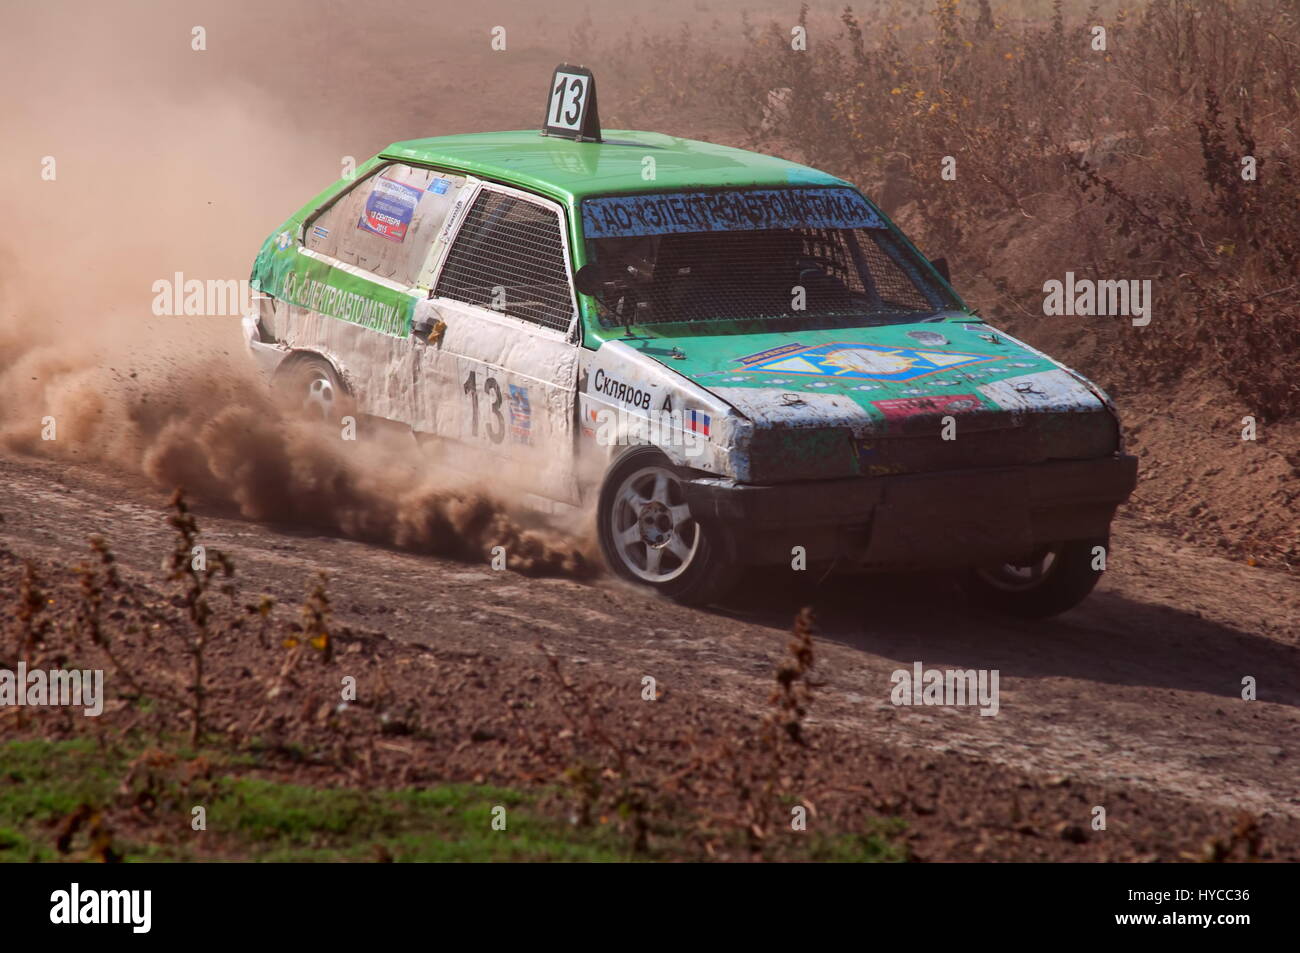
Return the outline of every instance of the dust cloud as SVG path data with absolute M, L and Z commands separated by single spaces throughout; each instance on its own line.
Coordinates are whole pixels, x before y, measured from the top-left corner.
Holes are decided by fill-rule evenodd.
M 222 25 L 258 23 L 251 4 L 234 4 L 218 13 L 201 4 L 143 4 L 129 11 L 56 3 L 0 12 L 0 79 L 10 93 L 0 107 L 4 141 L 0 201 L 0 326 L 0 448 L 135 473 L 164 490 L 180 484 L 196 499 L 235 506 L 243 516 L 481 562 L 495 545 L 506 547 L 509 568 L 525 573 L 587 576 L 595 573 L 592 545 L 557 533 L 528 511 L 506 505 L 504 489 L 440 466 L 413 443 L 383 439 L 347 444 L 275 403 L 244 352 L 237 314 L 197 317 L 156 312 L 154 282 L 245 280 L 258 245 L 293 209 L 339 175 L 343 155 L 365 158 L 383 142 L 342 143 L 335 127 L 308 128 L 291 104 L 267 94 L 268 77 L 255 74 L 269 40 L 261 34 L 232 38 Z M 307 73 L 332 29 L 319 27 L 297 56 L 280 46 L 276 70 Z M 192 50 L 192 25 L 208 22 L 206 52 Z M 273 15 L 309 15 L 310 5 L 290 2 Z

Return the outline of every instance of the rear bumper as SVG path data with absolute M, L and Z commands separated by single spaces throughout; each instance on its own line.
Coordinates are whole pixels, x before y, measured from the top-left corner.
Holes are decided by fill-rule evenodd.
M 1023 556 L 1038 544 L 1106 536 L 1117 506 L 1128 498 L 1136 483 L 1136 458 L 1124 454 L 1089 460 L 1052 462 L 1014 467 L 932 472 L 760 486 L 739 484 L 714 478 L 700 478 L 686 483 L 687 497 L 696 516 L 726 528 L 736 539 L 738 551 L 750 563 L 790 562 L 792 547 L 802 545 L 809 561 L 832 559 L 879 567 L 954 567 Z
M 242 318 L 241 325 L 245 343 L 259 371 L 268 379 L 274 376 L 275 371 L 288 353 L 287 348 L 262 342 L 257 315 L 249 315 Z

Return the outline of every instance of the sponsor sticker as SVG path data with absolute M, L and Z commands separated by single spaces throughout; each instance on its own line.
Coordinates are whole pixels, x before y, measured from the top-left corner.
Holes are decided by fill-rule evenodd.
M 749 366 L 767 362 L 781 356 L 805 349 L 806 346 L 796 343 L 792 343 L 763 351 L 758 353 L 739 358 L 739 363 Z
M 439 241 L 445 243 L 449 240 L 456 222 L 464 209 L 466 201 L 464 189 L 455 201 L 446 219 L 442 230 L 439 236 Z
M 583 225 L 586 236 L 592 238 L 786 228 L 884 228 L 881 218 L 859 193 L 848 187 L 736 190 L 689 193 L 665 193 L 585 199 L 582 204 Z
M 511 384 L 509 388 L 510 433 L 512 442 L 526 444 L 531 443 L 531 407 L 529 397 L 526 388 Z
M 358 223 L 358 227 L 375 233 L 391 241 L 400 242 L 404 241 L 409 224 L 422 194 L 421 190 L 381 176 L 376 182 L 367 200 L 365 208 Z
M 980 399 L 974 394 L 952 395 L 886 399 L 872 402 L 873 405 L 883 413 L 887 420 L 902 419 L 920 415 L 941 415 L 958 414 L 976 409 L 982 406 Z
M 436 194 L 445 194 L 448 190 L 451 184 L 451 180 L 443 178 L 436 178 L 427 186 L 427 191 Z

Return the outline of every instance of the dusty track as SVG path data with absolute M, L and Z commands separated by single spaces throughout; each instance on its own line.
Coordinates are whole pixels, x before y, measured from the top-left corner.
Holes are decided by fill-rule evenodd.
M 751 581 L 749 602 L 719 612 L 683 608 L 605 579 L 592 584 L 531 578 L 479 566 L 243 521 L 200 505 L 205 539 L 233 555 L 245 585 L 295 604 L 313 571 L 329 572 L 337 621 L 443 651 L 470 650 L 507 658 L 535 657 L 539 637 L 556 653 L 601 678 L 619 680 L 654 675 L 661 688 L 743 708 L 761 706 L 793 613 L 806 602 L 816 606 L 821 623 L 817 670 L 826 685 L 818 694 L 814 721 L 891 745 L 959 754 L 1045 779 L 1056 777 L 1187 800 L 1207 810 L 1245 810 L 1293 826 L 1300 817 L 1300 772 L 1294 744 L 1300 733 L 1300 594 L 1290 576 L 1209 555 L 1128 518 L 1117 522 L 1112 565 L 1097 593 L 1082 607 L 1052 622 L 1031 625 L 975 616 L 962 608 L 938 579 L 892 578 L 822 584 L 781 573 Z M 20 555 L 71 564 L 83 558 L 89 533 L 106 536 L 127 575 L 156 580 L 159 557 L 171 547 L 161 494 L 99 469 L 0 456 L 0 544 Z M 999 669 L 1002 711 L 995 717 L 980 717 L 974 709 L 893 707 L 889 700 L 890 672 L 919 660 L 930 667 Z M 1255 676 L 1260 700 L 1241 701 L 1241 679 Z

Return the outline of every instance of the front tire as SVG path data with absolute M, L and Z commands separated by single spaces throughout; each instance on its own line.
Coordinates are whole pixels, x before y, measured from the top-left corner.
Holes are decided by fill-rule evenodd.
M 659 451 L 651 447 L 635 447 L 623 454 L 608 472 L 599 495 L 597 519 L 600 544 L 607 566 L 621 578 L 648 586 L 682 603 L 702 604 L 719 600 L 733 585 L 738 573 L 731 537 L 722 527 L 697 520 L 687 501 L 681 472 Z
M 1103 570 L 1094 569 L 1097 547 L 1102 547 L 1103 557 L 1110 550 L 1108 537 L 1070 541 L 1043 547 L 1023 560 L 973 569 L 967 575 L 964 586 L 968 597 L 973 604 L 998 613 L 1028 619 L 1048 618 L 1071 609 L 1088 596 L 1097 583 Z

